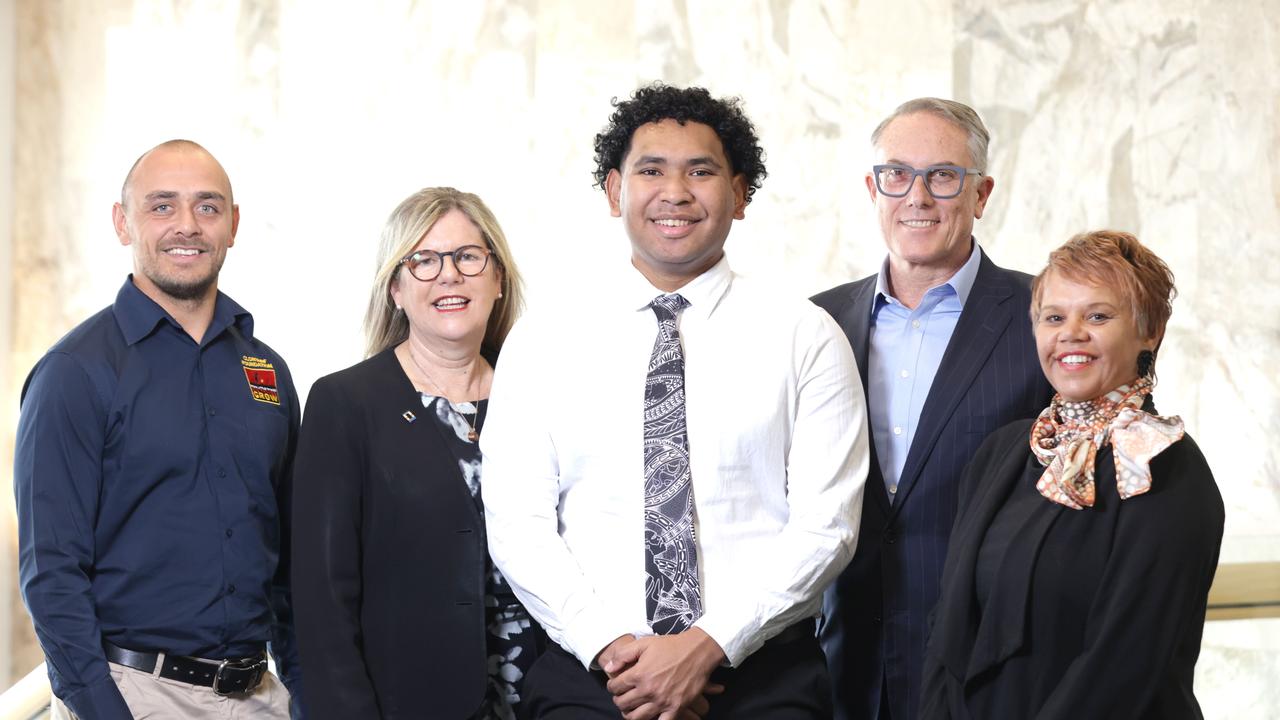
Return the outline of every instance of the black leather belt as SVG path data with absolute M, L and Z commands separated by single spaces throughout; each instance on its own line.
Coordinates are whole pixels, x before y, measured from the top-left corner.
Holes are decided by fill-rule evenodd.
M 211 687 L 216 694 L 251 693 L 260 683 L 267 670 L 267 661 L 265 653 L 260 651 L 257 655 L 245 658 L 215 660 L 164 654 L 164 661 L 159 673 L 160 677 L 205 687 Z M 111 662 L 148 673 L 154 673 L 159 657 L 158 653 L 134 651 L 118 647 L 104 640 L 103 646 L 107 659 Z

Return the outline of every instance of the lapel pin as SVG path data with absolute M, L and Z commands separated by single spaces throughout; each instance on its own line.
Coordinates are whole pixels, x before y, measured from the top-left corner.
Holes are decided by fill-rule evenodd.
M 411 424 L 416 421 L 416 417 L 414 413 L 410 411 L 405 411 L 402 416 L 406 422 Z

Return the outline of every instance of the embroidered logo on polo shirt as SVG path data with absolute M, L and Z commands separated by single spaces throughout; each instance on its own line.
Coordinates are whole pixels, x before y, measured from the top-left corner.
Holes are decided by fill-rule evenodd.
M 242 363 L 252 398 L 257 401 L 276 405 L 280 405 L 277 384 L 276 372 L 273 365 L 265 359 L 249 356 L 242 356 Z

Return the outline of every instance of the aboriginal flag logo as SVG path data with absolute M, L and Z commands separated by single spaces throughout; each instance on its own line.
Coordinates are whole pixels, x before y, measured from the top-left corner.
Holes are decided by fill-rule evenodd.
M 265 359 L 248 356 L 242 356 L 242 364 L 252 398 L 257 401 L 276 405 L 280 405 L 277 384 L 276 371 L 271 363 Z

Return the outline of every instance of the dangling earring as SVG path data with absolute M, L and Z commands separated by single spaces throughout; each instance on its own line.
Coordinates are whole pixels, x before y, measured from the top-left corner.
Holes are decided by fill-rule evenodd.
M 1142 350 L 1137 357 L 1137 371 L 1139 377 L 1150 377 L 1153 373 L 1155 358 L 1155 354 L 1150 350 Z

